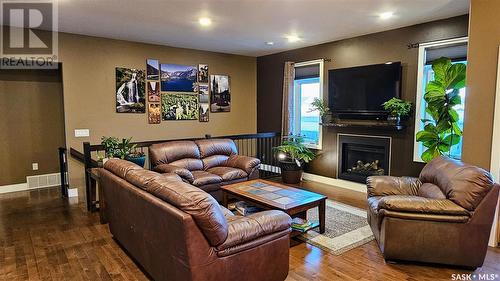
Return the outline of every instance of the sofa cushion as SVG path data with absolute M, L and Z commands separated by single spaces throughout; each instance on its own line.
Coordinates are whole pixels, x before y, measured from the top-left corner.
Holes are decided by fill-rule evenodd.
M 228 233 L 228 225 L 223 213 L 219 205 L 215 199 L 207 193 L 196 187 L 181 181 L 174 181 L 164 178 L 157 178 L 148 185 L 146 190 L 150 193 L 185 212 L 191 215 L 202 232 L 212 246 L 216 246 L 221 244 L 226 240 Z
M 393 195 L 384 197 L 379 201 L 378 210 L 384 209 L 394 211 L 417 213 L 444 215 L 460 215 L 469 216 L 470 214 L 467 210 L 447 199 L 433 199 L 416 196 L 403 196 Z
M 446 199 L 446 197 L 439 187 L 431 183 L 425 183 L 420 186 L 420 187 L 418 191 L 418 196 L 425 197 L 425 198 L 442 199 Z
M 205 171 L 192 171 L 192 172 L 194 179 L 192 183 L 193 185 L 198 186 L 221 183 L 223 179 L 219 176 Z
M 224 155 L 229 156 L 237 153 L 237 149 L 235 144 L 233 140 L 229 139 L 203 139 L 197 140 L 195 142 L 199 149 L 201 158 L 205 158 L 214 155 Z
M 149 156 L 151 161 L 152 167 L 161 164 L 168 164 L 177 160 L 187 158 L 200 159 L 200 152 L 197 145 L 192 141 L 170 141 L 165 143 L 154 144 L 149 147 Z
M 161 164 L 155 167 L 154 166 L 154 170 L 161 173 L 173 173 L 178 175 L 189 182 L 193 182 L 194 178 L 192 174 L 188 169 L 172 165 L 173 164 Z
M 456 160 L 453 160 L 447 157 L 441 156 L 435 158 L 424 167 L 420 175 L 420 181 L 423 183 L 431 183 L 439 187 L 445 196 L 455 203 L 468 210 L 473 211 L 493 186 L 493 180 L 491 174 L 481 168 L 466 164 Z
M 112 158 L 114 159 L 110 159 L 104 163 L 104 167 L 105 169 L 122 178 L 125 179 L 127 173 L 133 170 L 142 170 L 143 168 L 136 164 L 126 160 L 118 159 Z
M 225 155 L 211 155 L 213 156 L 209 156 L 202 159 L 203 165 L 203 169 L 206 170 L 207 170 L 213 167 L 221 166 L 225 166 L 226 161 L 228 160 L 229 156 Z
M 223 180 L 224 181 L 228 181 L 245 178 L 249 175 L 244 171 L 242 170 L 237 168 L 225 167 L 215 167 L 208 169 L 207 172 L 220 176 Z
M 171 165 L 179 167 L 184 168 L 190 171 L 197 170 L 203 170 L 203 164 L 202 160 L 193 158 L 185 158 L 183 159 L 177 160 L 170 163 L 170 165 Z

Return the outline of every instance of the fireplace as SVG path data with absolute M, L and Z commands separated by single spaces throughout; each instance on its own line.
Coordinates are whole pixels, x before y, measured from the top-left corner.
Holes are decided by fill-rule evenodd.
M 363 183 L 365 183 L 368 176 L 375 175 L 389 175 L 390 169 L 390 155 L 391 137 L 366 136 L 358 135 L 338 134 L 338 146 L 339 150 L 338 157 L 338 178 Z

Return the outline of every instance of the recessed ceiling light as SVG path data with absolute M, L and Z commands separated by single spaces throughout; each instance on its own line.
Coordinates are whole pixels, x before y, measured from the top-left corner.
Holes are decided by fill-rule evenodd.
M 211 19 L 206 17 L 202 17 L 201 19 L 200 17 L 198 21 L 200 25 L 206 27 L 206 26 L 210 26 L 212 24 L 212 20 Z
M 288 42 L 293 43 L 300 41 L 301 39 L 300 37 L 294 34 L 292 34 L 284 36 L 287 38 Z
M 268 41 L 264 43 L 269 46 L 273 46 L 274 44 L 275 43 L 271 41 Z
M 385 20 L 390 18 L 394 16 L 394 13 L 392 12 L 386 12 L 379 14 L 379 18 Z

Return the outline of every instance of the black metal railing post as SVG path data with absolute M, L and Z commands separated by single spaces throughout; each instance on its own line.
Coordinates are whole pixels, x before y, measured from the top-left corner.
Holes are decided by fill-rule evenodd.
M 68 168 L 67 167 L 67 156 L 66 152 L 67 152 L 66 148 L 62 147 L 58 147 L 59 157 L 60 174 L 61 188 L 61 196 L 64 198 L 68 197 L 68 187 L 67 182 L 68 182 L 66 178 Z
M 91 188 L 90 184 L 91 178 L 90 180 L 89 170 L 91 167 L 91 146 L 89 142 L 84 142 L 83 144 L 84 164 L 84 169 L 85 169 L 84 173 L 85 177 L 86 195 L 86 200 L 87 210 L 90 211 L 92 210 Z

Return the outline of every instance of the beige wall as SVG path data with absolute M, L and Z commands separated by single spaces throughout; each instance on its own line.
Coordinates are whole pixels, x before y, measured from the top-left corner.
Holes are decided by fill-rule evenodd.
M 0 75 L 0 181 L 0 186 L 17 184 L 26 182 L 26 176 L 41 174 L 55 173 L 59 171 L 58 152 L 58 147 L 64 146 L 64 124 L 62 87 L 58 73 L 41 71 L 7 70 L 1 70 Z M 37 171 L 32 171 L 32 165 L 35 161 L 40 166 Z
M 88 141 L 94 144 L 99 143 L 101 136 L 133 137 L 136 141 L 192 137 L 200 137 L 206 134 L 219 135 L 249 133 L 256 133 L 256 58 L 240 56 L 138 43 L 62 33 L 59 36 L 59 55 L 63 65 L 64 102 L 67 146 L 83 151 L 81 142 Z M 231 76 L 232 104 L 230 113 L 211 113 L 209 123 L 202 123 L 195 121 L 170 121 L 155 125 L 148 124 L 147 114 L 115 114 L 115 67 L 146 68 L 146 58 L 155 58 L 164 63 L 195 65 L 199 63 L 208 63 L 210 74 L 227 74 Z M 70 181 L 71 186 L 80 188 L 84 186 L 82 165 L 71 159 L 69 163 Z M 74 129 L 85 128 L 90 129 L 90 138 L 74 138 Z
M 490 167 L 491 149 L 494 107 L 496 87 L 496 79 L 498 56 L 498 48 L 500 44 L 500 25 L 498 21 L 500 13 L 500 1 L 496 0 L 471 0 L 469 31 L 468 66 L 467 73 L 467 93 L 466 102 L 463 147 L 463 160 L 472 164 L 478 165 L 487 169 Z

